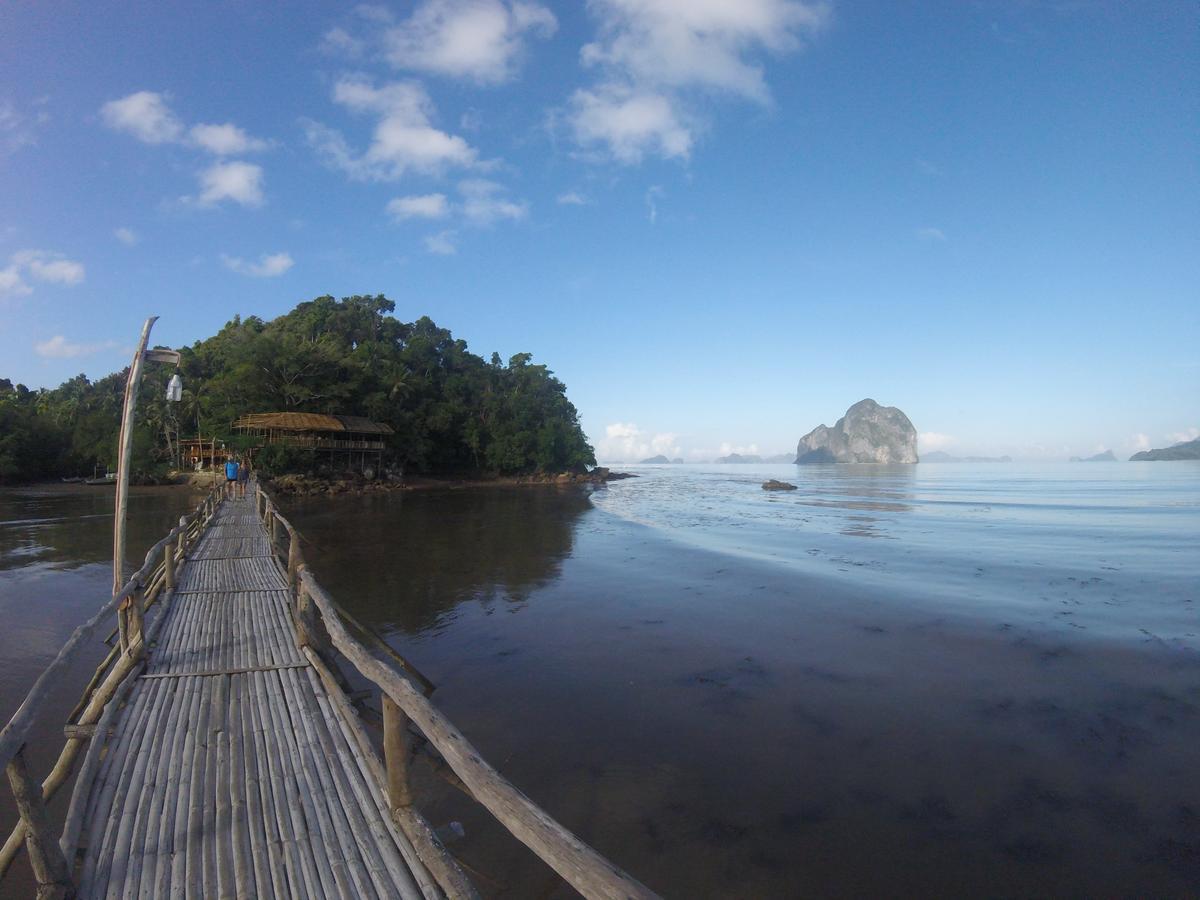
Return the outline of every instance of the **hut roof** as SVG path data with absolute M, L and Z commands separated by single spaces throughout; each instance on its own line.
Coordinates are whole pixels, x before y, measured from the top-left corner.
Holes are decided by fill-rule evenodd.
M 375 422 L 365 417 L 293 412 L 256 413 L 241 417 L 234 424 L 234 429 L 260 429 L 301 432 L 316 431 L 329 431 L 365 434 L 392 434 L 393 430 L 389 425 Z

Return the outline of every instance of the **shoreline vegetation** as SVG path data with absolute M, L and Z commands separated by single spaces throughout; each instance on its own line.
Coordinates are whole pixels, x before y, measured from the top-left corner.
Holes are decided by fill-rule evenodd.
M 562 382 L 530 353 L 516 353 L 504 362 L 496 352 L 487 360 L 426 316 L 407 323 L 394 317 L 395 304 L 384 296 L 324 297 L 304 302 L 274 320 L 234 317 L 217 334 L 181 349 L 182 402 L 166 401 L 165 385 L 173 373 L 165 367 L 150 367 L 142 382 L 134 431 L 131 481 L 155 484 L 183 465 L 180 441 L 197 435 L 237 455 L 251 450 L 259 474 L 273 477 L 302 473 L 339 480 L 339 469 L 317 450 L 280 443 L 260 447 L 257 439 L 234 431 L 233 423 L 246 414 L 281 411 L 364 417 L 390 427 L 378 476 L 385 483 L 402 474 L 405 481 L 429 477 L 457 479 L 585 477 L 597 461 Z M 82 374 L 53 389 L 32 389 L 0 377 L 0 484 L 31 483 L 114 470 L 125 370 L 92 381 Z

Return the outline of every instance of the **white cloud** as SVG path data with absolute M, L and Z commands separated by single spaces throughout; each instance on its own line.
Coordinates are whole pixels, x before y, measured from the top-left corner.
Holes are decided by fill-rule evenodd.
M 85 267 L 81 263 L 67 259 L 60 253 L 37 250 L 22 250 L 13 255 L 10 260 L 13 266 L 19 270 L 23 269 L 31 277 L 40 281 L 71 286 L 82 283 L 85 277 Z
M 323 35 L 318 49 L 327 55 L 354 59 L 362 58 L 366 50 L 366 42 L 355 37 L 341 27 L 334 27 Z
M 1143 433 L 1138 433 L 1133 435 L 1130 442 L 1135 452 L 1151 449 L 1151 443 L 1149 437 Z
M 428 252 L 432 254 L 445 256 L 454 255 L 457 251 L 457 247 L 454 241 L 455 235 L 454 231 L 447 230 L 426 237 L 423 242 Z
M 576 205 L 580 206 L 587 205 L 589 202 L 585 196 L 575 191 L 568 191 L 557 196 L 557 203 L 561 205 Z
M 49 359 L 69 359 L 93 354 L 101 351 L 115 348 L 118 344 L 114 341 L 107 341 L 89 344 L 71 342 L 61 335 L 56 335 L 48 340 L 35 344 L 35 351 L 39 356 Z
M 1173 443 L 1184 443 L 1200 438 L 1200 428 L 1192 427 L 1184 430 L 1167 435 L 1167 438 Z
M 0 297 L 9 296 L 18 296 L 30 294 L 32 290 L 22 277 L 19 268 L 15 265 L 10 265 L 4 268 L 0 268 Z
M 755 442 L 748 445 L 734 445 L 728 442 L 722 442 L 719 448 L 718 456 L 727 456 L 732 454 L 745 455 L 758 455 L 760 451 L 758 446 Z
M 619 84 L 607 84 L 592 90 L 581 89 L 574 92 L 569 104 L 569 118 L 576 142 L 585 147 L 603 147 L 615 160 L 630 164 L 640 162 L 646 154 L 654 154 L 667 159 L 688 157 L 694 140 L 694 128 L 684 124 L 675 101 L 665 94 L 651 91 L 640 91 Z
M 646 433 L 635 424 L 618 422 L 606 426 L 604 437 L 597 442 L 596 449 L 598 458 L 607 460 L 618 459 L 628 462 L 636 462 L 653 456 L 664 455 L 673 458 L 681 456 L 682 452 L 678 444 L 677 435 L 673 433 Z
M 656 225 L 658 214 L 658 207 L 657 202 L 658 198 L 665 195 L 664 189 L 658 185 L 653 185 L 647 189 L 645 196 L 645 201 L 647 208 L 647 213 L 648 219 L 651 225 Z
M 499 0 L 423 0 L 408 19 L 383 34 L 384 56 L 398 68 L 471 79 L 481 83 L 500 83 L 511 78 L 523 53 L 526 35 L 549 37 L 557 29 L 557 21 L 549 9 L 535 2 L 503 2 Z
M 231 123 L 223 124 L 199 124 L 192 127 L 189 132 L 190 139 L 193 144 L 216 155 L 222 156 L 235 155 L 265 150 L 269 146 L 266 141 L 249 136 L 244 130 Z
M 221 256 L 222 263 L 229 269 L 240 274 L 255 277 L 278 277 L 294 266 L 294 259 L 287 252 L 280 252 L 269 255 L 263 253 L 256 264 L 237 257 L 233 257 L 223 254 Z
M 446 196 L 440 193 L 434 193 L 425 195 L 414 195 L 395 198 L 388 203 L 386 209 L 388 213 L 398 220 L 414 218 L 437 219 L 446 217 L 450 211 Z
M 379 24 L 386 24 L 394 21 L 394 17 L 389 8 L 379 4 L 370 4 L 365 3 L 356 5 L 354 12 L 362 19 Z
M 29 115 L 23 114 L 9 101 L 0 101 L 0 156 L 11 155 L 24 147 L 35 145 L 37 128 L 49 120 L 49 115 L 44 110 L 39 112 L 31 119 Z
M 127 246 L 133 246 L 137 244 L 140 239 L 136 232 L 127 227 L 119 227 L 114 231 L 114 235 L 119 241 Z
M 934 227 L 922 227 L 917 230 L 916 234 L 919 239 L 929 241 L 938 241 L 942 242 L 946 241 L 946 235 L 941 229 Z
M 918 448 L 920 452 L 929 452 L 943 449 L 956 443 L 956 438 L 951 435 L 934 432 L 925 432 L 918 434 Z
M 255 207 L 262 205 L 264 199 L 262 187 L 263 171 L 260 166 L 240 161 L 216 163 L 199 174 L 201 191 L 198 201 L 201 206 L 213 206 L 225 200 L 231 200 L 244 206 Z
M 726 94 L 765 105 L 771 99 L 761 65 L 751 55 L 759 51 L 780 54 L 797 50 L 803 36 L 817 32 L 829 18 L 827 4 L 793 0 L 592 0 L 588 6 L 599 22 L 599 38 L 581 49 L 581 63 L 600 72 L 596 87 L 575 91 L 567 112 L 577 141 L 586 147 L 599 145 L 619 162 L 638 163 L 646 154 L 686 159 L 696 138 L 695 116 L 688 112 L 687 94 L 699 91 Z
M 504 188 L 497 183 L 483 179 L 469 179 L 461 182 L 458 187 L 463 199 L 461 206 L 463 216 L 473 224 L 486 226 L 501 220 L 521 220 L 529 213 L 527 203 L 512 201 L 503 196 Z
M 600 40 L 584 46 L 580 54 L 584 64 L 612 68 L 630 80 L 678 88 L 699 86 L 727 91 L 763 103 L 770 97 L 760 66 L 745 59 L 747 52 L 760 48 L 779 54 L 797 49 L 801 34 L 817 31 L 827 20 L 826 5 L 783 0 L 595 0 L 589 4 L 600 20 Z
M 359 180 L 394 180 L 411 171 L 434 174 L 449 166 L 469 167 L 476 163 L 477 153 L 465 140 L 435 128 L 432 123 L 433 105 L 422 86 L 414 82 L 395 82 L 376 88 L 369 80 L 345 76 L 336 83 L 333 95 L 334 101 L 354 112 L 379 116 L 371 144 L 364 154 L 355 154 L 338 131 L 316 122 L 305 122 L 308 141 L 327 164 Z
M 120 99 L 107 102 L 100 109 L 101 120 L 110 128 L 128 133 L 145 143 L 158 144 L 173 142 L 179 140 L 183 134 L 184 126 L 167 105 L 167 95 L 149 91 L 139 91 Z

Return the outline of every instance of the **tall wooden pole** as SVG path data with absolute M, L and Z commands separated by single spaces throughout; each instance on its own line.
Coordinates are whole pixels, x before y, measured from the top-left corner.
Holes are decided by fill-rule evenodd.
M 113 565 L 113 595 L 118 594 L 124 585 L 123 562 L 124 564 L 129 470 L 131 459 L 134 417 L 138 391 L 141 381 L 146 349 L 151 330 L 158 317 L 153 315 L 145 321 L 138 346 L 132 361 L 125 388 L 122 420 L 118 450 L 118 466 L 114 520 Z

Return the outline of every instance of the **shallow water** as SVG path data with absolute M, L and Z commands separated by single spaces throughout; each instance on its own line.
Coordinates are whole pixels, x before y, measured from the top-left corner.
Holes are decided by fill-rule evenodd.
M 662 467 L 592 493 L 547 488 L 445 492 L 304 501 L 289 509 L 313 545 L 306 551 L 321 580 L 438 684 L 434 699 L 503 773 L 586 839 L 667 896 L 1188 895 L 1200 877 L 1200 628 L 1194 608 L 1200 576 L 1200 467 L 1186 465 L 1062 466 L 777 467 Z M 436 824 L 461 819 L 468 837 L 454 846 L 495 896 L 555 896 L 552 877 L 466 801 L 428 782 L 420 800 Z M 789 478 L 801 489 L 781 495 L 760 490 L 766 477 Z
M 113 486 L 57 485 L 0 489 L 0 645 L 0 717 L 6 723 L 44 668 L 52 661 L 74 629 L 111 598 L 112 570 L 112 519 L 115 495 Z M 95 668 L 110 648 L 102 642 L 109 629 L 104 629 L 62 679 L 52 687 L 43 715 L 39 718 L 25 753 L 32 771 L 38 778 L 45 777 L 63 746 L 63 725 Z M 201 498 L 189 488 L 131 488 L 127 534 L 127 572 L 140 567 L 145 551 L 171 529 Z M 31 896 L 34 889 L 24 851 L 0 886 L 0 896 Z M 6 839 L 17 819 L 8 790 L 0 790 L 0 842 Z M 52 813 L 62 814 L 70 789 L 63 788 L 51 806 Z
M 1200 466 L 1187 463 L 877 467 L 645 467 L 636 478 L 594 491 L 533 487 L 305 499 L 284 504 L 305 537 L 308 560 L 333 595 L 420 667 L 438 685 L 433 699 L 497 768 L 573 830 L 668 897 L 914 896 L 1187 896 L 1200 878 L 1200 645 Z M 0 697 L 8 714 L 65 635 L 94 606 L 77 599 L 88 582 L 106 591 L 109 532 L 103 502 L 23 500 L 0 492 L 0 604 L 12 626 L 1 638 Z M 467 835 L 453 847 L 489 897 L 570 896 L 548 870 L 454 790 L 422 773 L 416 800 L 436 826 L 460 820 Z M 144 546 L 166 531 L 184 503 L 161 494 L 134 508 Z M 801 489 L 781 495 L 760 490 L 767 476 L 790 480 Z M 63 698 L 68 710 L 91 667 Z

